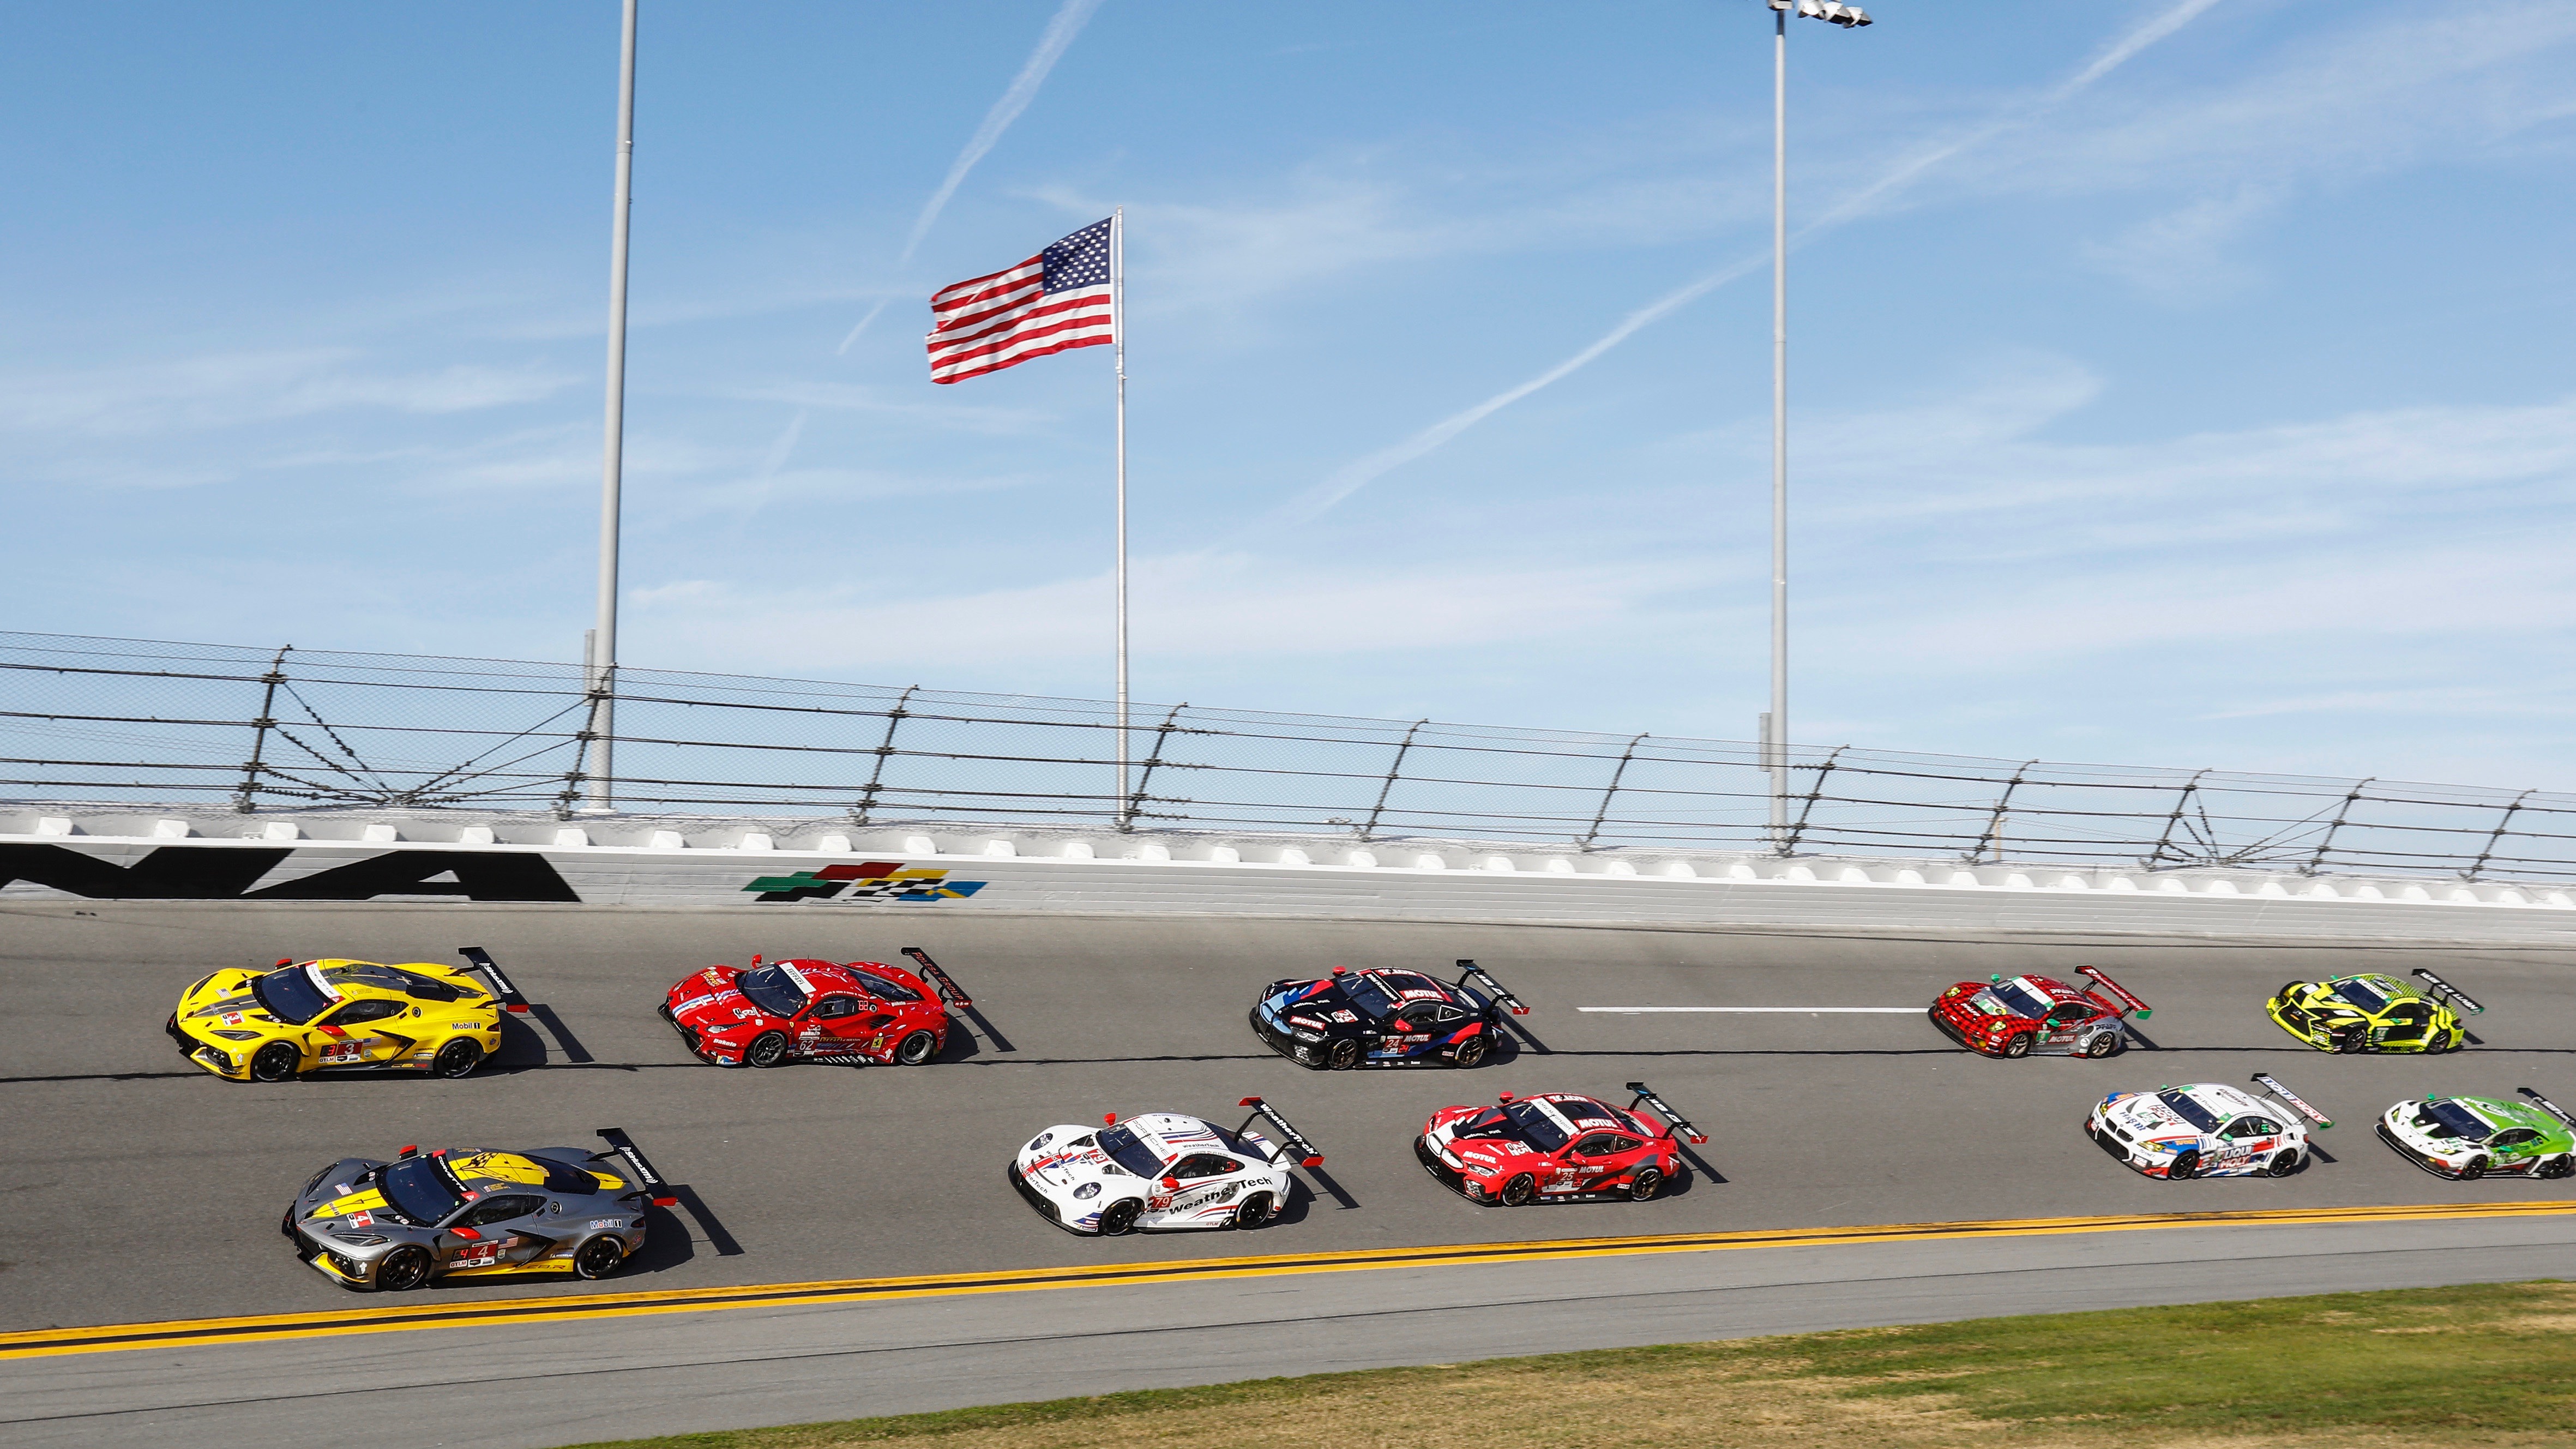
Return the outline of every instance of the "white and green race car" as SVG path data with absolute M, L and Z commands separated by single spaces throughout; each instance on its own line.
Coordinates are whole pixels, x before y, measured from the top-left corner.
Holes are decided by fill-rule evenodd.
M 2471 1181 L 2491 1174 L 2553 1179 L 2576 1175 L 2576 1119 L 2542 1095 L 2525 1088 L 2529 1102 L 2512 1102 L 2494 1098 L 2436 1096 L 2399 1102 L 2382 1115 L 2376 1130 L 2382 1141 L 2435 1176 Z

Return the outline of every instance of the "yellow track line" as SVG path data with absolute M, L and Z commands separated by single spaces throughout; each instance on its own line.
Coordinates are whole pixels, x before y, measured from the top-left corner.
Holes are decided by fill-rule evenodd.
M 2576 1212 L 2576 1201 L 2539 1201 L 2169 1213 L 1810 1228 L 1472 1244 L 797 1283 L 357 1307 L 336 1311 L 24 1331 L 0 1334 L 0 1359 L 431 1329 L 1054 1289 L 1148 1284 L 1310 1273 L 1777 1247 L 1932 1241 L 2217 1226 L 2321 1225 L 2557 1215 Z

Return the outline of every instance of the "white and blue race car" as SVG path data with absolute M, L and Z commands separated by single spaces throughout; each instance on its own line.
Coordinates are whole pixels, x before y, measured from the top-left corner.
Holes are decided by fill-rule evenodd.
M 2225 1083 L 2203 1083 L 2110 1094 L 2089 1112 L 2084 1128 L 2099 1146 L 2143 1175 L 2177 1181 L 2195 1177 L 2261 1175 L 2284 1177 L 2296 1171 L 2308 1160 L 2308 1119 L 2325 1128 L 2332 1122 L 2267 1074 L 2254 1078 L 2271 1096 L 2259 1096 Z

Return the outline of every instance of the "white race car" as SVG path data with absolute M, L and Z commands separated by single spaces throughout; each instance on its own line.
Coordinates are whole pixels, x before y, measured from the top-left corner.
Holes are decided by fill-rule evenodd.
M 1312 1145 L 1260 1097 L 1247 1097 L 1238 1104 L 1253 1109 L 1240 1128 L 1231 1131 L 1196 1117 L 1174 1113 L 1148 1113 L 1124 1120 L 1110 1113 L 1103 1128 L 1061 1124 L 1037 1135 L 1020 1150 L 1008 1174 L 1013 1185 L 1048 1220 L 1076 1234 L 1110 1236 L 1134 1230 L 1256 1228 L 1271 1220 L 1289 1202 L 1292 1166 L 1318 1167 L 1324 1160 Z M 1255 1121 L 1266 1121 L 1279 1141 L 1251 1129 Z
M 2307 1161 L 2308 1129 L 2301 1116 L 2327 1128 L 2332 1122 L 2266 1074 L 2254 1078 L 2278 1101 L 2227 1084 L 2204 1083 L 2111 1094 L 2089 1112 L 2085 1130 L 2103 1149 L 2144 1175 L 2178 1181 L 2197 1176 L 2290 1175 Z

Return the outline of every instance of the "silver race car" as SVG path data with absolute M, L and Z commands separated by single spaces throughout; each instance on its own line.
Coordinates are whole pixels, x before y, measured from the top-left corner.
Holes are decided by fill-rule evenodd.
M 298 1259 L 354 1291 L 416 1290 L 437 1277 L 494 1277 L 568 1273 L 587 1280 L 608 1276 L 645 1243 L 647 1205 L 671 1205 L 662 1181 L 622 1131 L 607 1129 L 611 1150 L 593 1153 L 573 1146 L 511 1151 L 443 1149 L 425 1154 L 407 1145 L 393 1161 L 345 1158 L 316 1174 L 287 1210 L 279 1229 L 294 1243 Z

